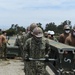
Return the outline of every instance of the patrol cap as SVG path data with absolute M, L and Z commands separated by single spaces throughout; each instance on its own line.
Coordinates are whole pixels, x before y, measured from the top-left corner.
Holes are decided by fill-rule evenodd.
M 49 29 L 48 34 L 53 35 L 55 34 L 54 31 L 50 31 Z
M 41 28 L 40 27 L 36 27 L 35 29 L 34 27 L 33 34 L 34 36 L 39 37 L 43 37 L 43 32 Z
M 50 34 L 53 35 L 55 34 L 54 31 L 51 31 Z
M 48 30 L 48 34 L 52 33 L 50 32 L 52 31 Z

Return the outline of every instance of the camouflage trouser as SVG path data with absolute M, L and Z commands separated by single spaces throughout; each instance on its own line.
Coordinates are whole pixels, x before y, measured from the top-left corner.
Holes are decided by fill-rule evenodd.
M 3 44 L 2 49 L 2 53 L 4 58 L 6 59 L 7 55 L 7 48 L 6 44 Z
M 30 68 L 28 64 L 31 62 L 24 62 L 24 69 L 25 75 L 31 75 L 29 70 Z
M 22 44 L 20 47 L 21 53 L 20 52 L 22 59 L 24 55 L 23 47 Z
M 0 58 L 4 57 L 3 56 L 3 50 L 1 46 L 0 48 Z
M 26 66 L 25 64 L 25 75 L 46 75 L 46 67 L 45 63 L 38 61 L 28 61 L 30 62 L 25 62 Z

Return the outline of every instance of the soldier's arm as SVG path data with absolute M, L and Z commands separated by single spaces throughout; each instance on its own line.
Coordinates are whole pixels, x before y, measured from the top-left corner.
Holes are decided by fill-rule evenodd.
M 29 39 L 27 40 L 26 41 L 23 47 L 24 55 L 24 57 L 27 53 L 28 55 L 29 49 Z
M 51 51 L 50 42 L 49 44 L 50 40 L 48 39 L 46 39 L 46 54 L 48 54 L 49 55 Z
M 23 37 L 23 44 L 24 46 L 27 39 L 27 35 Z

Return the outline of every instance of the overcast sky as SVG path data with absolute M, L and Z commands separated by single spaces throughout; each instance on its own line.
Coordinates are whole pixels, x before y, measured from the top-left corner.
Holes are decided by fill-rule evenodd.
M 11 25 L 12 24 L 19 24 L 17 25 L 22 26 L 26 28 L 28 26 L 32 23 L 34 22 L 37 23 L 39 22 L 42 23 L 42 26 L 45 27 L 45 24 L 52 22 L 55 22 L 56 25 L 58 25 L 62 22 L 66 20 L 70 20 L 72 23 L 73 26 L 75 23 L 75 0 L 0 0 L 0 28 L 3 29 L 8 29 Z

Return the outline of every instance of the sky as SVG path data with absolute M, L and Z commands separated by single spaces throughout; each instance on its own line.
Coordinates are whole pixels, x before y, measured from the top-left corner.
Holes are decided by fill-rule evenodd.
M 19 24 L 17 25 L 22 26 L 26 28 L 28 26 L 32 23 L 40 23 L 38 22 L 42 23 L 42 26 L 44 29 L 46 24 L 51 22 L 55 22 L 56 25 L 62 24 L 60 23 L 63 22 L 66 20 L 70 20 L 72 25 L 74 25 L 75 23 L 75 0 L 0 0 L 0 28 L 3 29 L 7 29 L 11 27 L 11 24 Z

